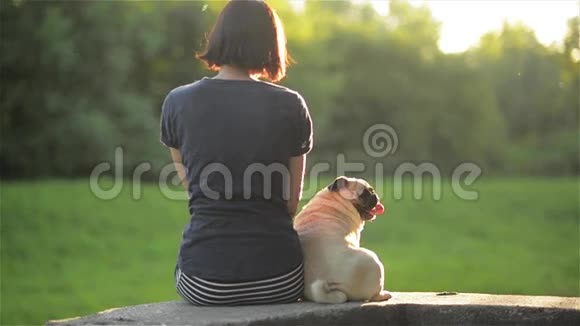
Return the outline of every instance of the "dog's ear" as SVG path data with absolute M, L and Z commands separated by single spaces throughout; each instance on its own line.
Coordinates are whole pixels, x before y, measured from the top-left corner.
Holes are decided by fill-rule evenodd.
M 345 187 L 348 183 L 348 179 L 344 176 L 340 176 L 336 178 L 327 188 L 329 191 L 333 191 L 335 192 L 340 190 L 340 189 Z

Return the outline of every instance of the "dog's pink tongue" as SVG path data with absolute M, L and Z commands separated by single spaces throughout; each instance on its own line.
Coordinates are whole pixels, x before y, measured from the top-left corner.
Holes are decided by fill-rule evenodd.
M 372 214 L 375 215 L 380 215 L 384 213 L 384 206 L 380 203 L 378 203 L 371 211 Z

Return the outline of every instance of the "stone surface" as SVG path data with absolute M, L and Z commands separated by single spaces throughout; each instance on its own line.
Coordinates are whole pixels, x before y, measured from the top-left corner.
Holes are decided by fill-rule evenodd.
M 386 302 L 370 303 L 353 302 L 335 305 L 329 305 L 306 302 L 292 304 L 233 307 L 196 307 L 181 301 L 166 302 L 111 309 L 89 316 L 48 322 L 47 324 L 56 326 L 103 325 L 235 325 L 407 325 L 487 325 L 491 324 L 528 325 L 580 325 L 580 298 L 536 296 L 496 295 L 464 293 L 453 295 L 438 295 L 434 293 L 393 293 L 394 298 Z

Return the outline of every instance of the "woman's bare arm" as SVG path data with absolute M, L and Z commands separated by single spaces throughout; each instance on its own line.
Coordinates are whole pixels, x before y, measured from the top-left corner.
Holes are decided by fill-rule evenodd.
M 306 155 L 291 157 L 289 161 L 290 181 L 290 194 L 289 199 L 287 203 L 288 212 L 292 217 L 296 214 L 299 202 L 302 196 L 304 174 L 306 158 Z
M 180 180 L 186 191 L 188 191 L 188 182 L 186 173 L 184 165 L 182 163 L 182 156 L 179 150 L 174 148 L 170 148 L 170 152 L 177 172 Z

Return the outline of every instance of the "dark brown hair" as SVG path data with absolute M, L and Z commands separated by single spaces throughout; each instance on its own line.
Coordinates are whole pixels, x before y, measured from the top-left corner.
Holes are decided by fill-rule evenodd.
M 247 70 L 253 74 L 257 74 L 274 82 L 278 81 L 284 78 L 289 60 L 286 48 L 286 40 L 282 23 L 275 11 L 262 0 L 231 0 L 224 8 L 219 15 L 215 24 L 210 32 L 205 50 L 201 53 L 197 54 L 197 58 L 205 62 L 210 69 L 217 70 L 223 65 L 232 65 Z

